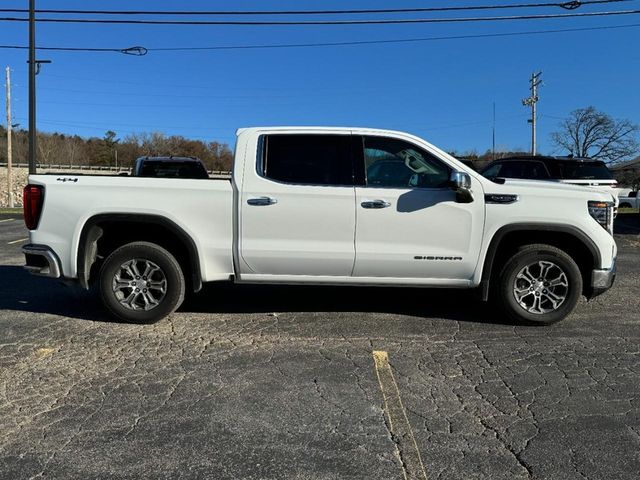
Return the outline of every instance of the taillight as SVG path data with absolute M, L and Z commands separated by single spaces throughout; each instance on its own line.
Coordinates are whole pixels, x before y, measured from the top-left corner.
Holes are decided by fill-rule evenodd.
M 28 185 L 24 187 L 23 194 L 23 207 L 25 223 L 28 230 L 33 230 L 37 229 L 42 209 L 44 198 L 44 190 L 42 186 L 36 185 Z

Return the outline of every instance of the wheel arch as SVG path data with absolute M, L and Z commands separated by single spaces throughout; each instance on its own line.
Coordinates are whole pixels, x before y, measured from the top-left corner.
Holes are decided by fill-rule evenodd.
M 96 215 L 88 219 L 83 226 L 79 239 L 77 258 L 77 272 L 80 285 L 85 289 L 89 289 L 91 280 L 100 259 L 120 246 L 133 241 L 148 241 L 161 246 L 174 255 L 181 266 L 192 290 L 197 293 L 202 287 L 202 278 L 197 246 L 189 234 L 173 221 L 160 215 L 144 214 L 110 213 Z
M 483 301 L 488 301 L 490 289 L 498 266 L 508 258 L 518 247 L 528 244 L 544 243 L 557 247 L 568 253 L 573 257 L 581 271 L 583 279 L 583 291 L 589 286 L 591 272 L 594 268 L 598 268 L 601 263 L 600 253 L 595 243 L 582 231 L 576 227 L 569 225 L 539 224 L 530 224 L 525 223 L 503 226 L 493 235 L 485 256 L 481 278 L 480 293 Z

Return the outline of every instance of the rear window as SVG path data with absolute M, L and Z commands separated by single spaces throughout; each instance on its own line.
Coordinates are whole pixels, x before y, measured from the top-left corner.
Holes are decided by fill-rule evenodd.
M 209 178 L 208 173 L 201 163 L 197 162 L 176 162 L 154 161 L 144 161 L 141 168 L 140 177 L 174 178 L 204 179 Z
M 584 162 L 569 161 L 559 163 L 561 174 L 563 179 L 576 180 L 609 180 L 614 178 L 611 173 L 603 162 Z
M 353 167 L 351 153 L 351 135 L 282 135 L 269 135 L 263 138 L 264 145 L 263 158 L 260 174 L 266 178 L 285 183 L 315 185 L 353 185 Z

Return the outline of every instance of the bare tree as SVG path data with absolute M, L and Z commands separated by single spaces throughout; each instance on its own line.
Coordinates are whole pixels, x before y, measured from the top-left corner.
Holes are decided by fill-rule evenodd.
M 54 157 L 56 153 L 58 144 L 58 136 L 54 134 L 53 135 L 44 133 L 38 132 L 37 137 L 37 147 L 39 155 L 39 163 L 46 164 L 51 164 Z
M 63 150 L 64 160 L 68 161 L 69 165 L 74 165 L 76 158 L 78 152 L 82 145 L 82 139 L 77 136 L 73 136 L 69 135 L 69 136 L 64 137 Z
M 602 160 L 608 163 L 615 162 L 632 156 L 638 152 L 639 145 L 635 137 L 640 127 L 627 119 L 617 120 L 603 112 L 598 111 L 594 106 L 589 107 L 573 111 L 560 125 L 560 130 L 551 134 L 551 139 L 554 144 L 576 157 L 588 157 Z

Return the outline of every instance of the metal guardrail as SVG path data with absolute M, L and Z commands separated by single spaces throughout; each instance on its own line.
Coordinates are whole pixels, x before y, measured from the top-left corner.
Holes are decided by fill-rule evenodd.
M 117 167 L 113 166 L 87 165 L 75 165 L 53 164 L 37 164 L 37 169 L 56 170 L 67 170 L 90 171 L 101 171 L 126 172 L 130 171 L 130 168 Z M 211 175 L 226 176 L 232 175 L 230 171 L 211 170 L 207 172 Z M 28 168 L 28 163 L 13 163 L 12 168 Z M 7 163 L 0 163 L 0 167 L 7 167 Z
M 71 170 L 71 169 L 80 170 L 95 170 L 112 171 L 129 170 L 118 167 L 106 166 L 73 165 L 53 164 L 37 164 L 37 168 L 48 169 Z M 28 163 L 12 163 L 12 167 L 17 168 L 28 168 Z M 7 163 L 5 161 L 4 163 L 0 163 L 0 167 L 7 167 Z

